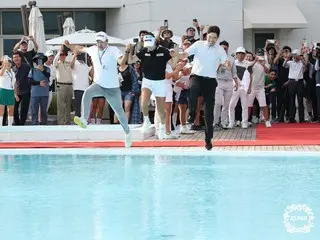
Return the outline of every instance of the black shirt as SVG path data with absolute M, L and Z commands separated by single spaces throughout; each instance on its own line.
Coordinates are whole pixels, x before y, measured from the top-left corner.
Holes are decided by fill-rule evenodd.
M 15 74 L 18 91 L 19 95 L 27 94 L 30 93 L 31 89 L 31 85 L 29 80 L 28 75 L 31 69 L 29 65 L 25 63 L 22 63 L 20 67 L 18 69 L 16 65 L 15 67 L 14 65 L 13 70 Z
M 31 66 L 33 66 L 33 58 L 36 54 L 35 50 L 33 49 L 30 51 L 25 52 L 27 53 L 20 52 L 22 53 L 24 57 L 22 59 L 23 62 L 29 64 Z
M 288 81 L 289 72 L 289 68 L 287 68 L 283 67 L 283 64 L 285 60 L 282 58 L 279 59 L 278 68 L 278 75 L 276 83 L 277 88 L 282 88 L 283 84 L 287 81 Z
M 132 89 L 132 77 L 129 70 L 129 65 L 125 70 L 121 72 L 122 71 L 119 71 L 121 74 L 124 81 L 122 83 L 121 88 L 120 86 L 121 91 L 131 91 Z
M 138 53 L 136 55 L 141 61 L 144 74 L 144 78 L 151 80 L 164 80 L 165 78 L 166 67 L 167 63 L 171 58 L 169 50 L 166 49 L 162 47 L 157 47 L 154 51 L 150 51 L 150 52 L 145 48 L 144 48 Z

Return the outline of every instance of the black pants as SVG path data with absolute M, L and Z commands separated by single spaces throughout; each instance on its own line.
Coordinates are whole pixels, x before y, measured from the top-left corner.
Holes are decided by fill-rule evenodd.
M 312 103 L 312 108 L 313 114 L 312 114 L 314 122 L 320 120 L 319 115 L 320 113 L 318 109 L 319 109 L 319 107 L 317 97 L 317 89 L 315 81 L 311 80 L 311 85 L 309 89 L 310 98 Z
M 75 103 L 75 116 L 81 117 L 81 107 L 82 97 L 84 93 L 85 92 L 80 90 L 76 90 L 74 91 Z
M 235 121 L 240 121 L 241 123 L 242 119 L 242 111 L 241 100 L 239 99 L 235 109 Z
M 194 75 L 192 75 L 190 79 L 190 87 L 189 110 L 189 116 L 188 123 L 193 124 L 195 120 L 197 112 L 197 106 L 198 98 L 201 94 L 203 97 L 204 108 L 205 128 L 205 139 L 210 141 L 213 137 L 213 112 L 215 101 L 215 95 L 217 84 L 216 78 L 210 78 Z
M 266 101 L 268 106 L 270 106 L 271 103 L 271 115 L 272 119 L 276 119 L 277 115 L 277 98 L 276 91 L 275 91 L 268 93 L 266 96 Z
M 297 96 L 298 101 L 299 119 L 300 122 L 304 122 L 304 106 L 303 102 L 304 96 L 304 80 L 302 79 L 300 79 L 297 81 L 290 79 L 288 86 L 289 104 L 289 121 L 291 121 L 291 122 L 295 120 L 296 108 L 295 100 Z
M 20 100 L 15 102 L 14 111 L 14 124 L 17 125 L 25 125 L 26 120 L 28 115 L 30 100 L 31 94 L 30 93 L 24 94 L 18 96 Z M 20 106 L 20 110 L 19 108 Z

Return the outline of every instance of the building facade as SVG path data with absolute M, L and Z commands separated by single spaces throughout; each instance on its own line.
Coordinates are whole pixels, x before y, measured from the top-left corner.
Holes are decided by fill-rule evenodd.
M 215 24 L 221 26 L 221 40 L 229 40 L 232 50 L 241 45 L 251 51 L 257 48 L 263 47 L 266 39 L 279 39 L 282 45 L 289 45 L 297 49 L 303 38 L 316 42 L 320 42 L 320 32 L 317 28 L 319 20 L 317 10 L 320 6 L 320 0 L 270 0 L 266 1 L 260 0 L 226 0 L 222 1 L 214 0 L 189 1 L 177 0 L 93 0 L 87 1 L 65 0 L 43 0 L 37 3 L 44 17 L 46 37 L 50 39 L 59 35 L 57 16 L 67 11 L 73 14 L 77 30 L 85 28 L 98 31 L 105 30 L 110 35 L 124 39 L 136 36 L 140 29 L 145 29 L 153 31 L 163 25 L 164 19 L 168 20 L 169 28 L 173 29 L 176 36 L 184 35 L 187 27 L 192 26 L 192 21 L 195 17 L 201 24 L 208 25 Z M 10 54 L 13 46 L 21 37 L 23 33 L 20 9 L 20 5 L 28 3 L 21 0 L 12 0 L 0 2 L 0 54 Z

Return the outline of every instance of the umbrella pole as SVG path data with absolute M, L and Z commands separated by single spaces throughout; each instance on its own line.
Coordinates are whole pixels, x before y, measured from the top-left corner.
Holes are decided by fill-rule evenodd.
M 58 15 L 57 18 L 58 25 L 59 35 L 62 36 L 63 36 L 63 26 L 62 28 L 63 24 L 63 16 L 62 15 Z
M 22 5 L 21 8 L 21 13 L 22 21 L 23 31 L 25 36 L 29 36 L 28 21 L 27 14 L 27 10 L 26 5 Z

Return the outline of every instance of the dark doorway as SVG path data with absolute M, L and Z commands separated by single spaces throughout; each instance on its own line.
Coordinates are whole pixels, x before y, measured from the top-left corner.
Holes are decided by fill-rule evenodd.
M 273 33 L 255 33 L 254 36 L 255 46 L 254 50 L 255 52 L 258 48 L 262 48 L 262 50 L 265 46 L 266 40 L 267 40 L 275 39 L 275 34 Z

